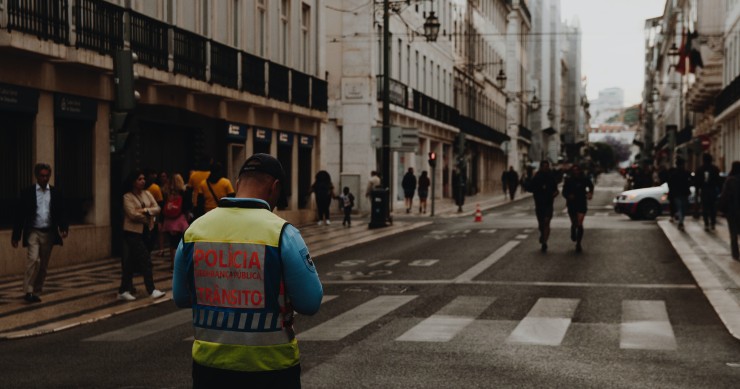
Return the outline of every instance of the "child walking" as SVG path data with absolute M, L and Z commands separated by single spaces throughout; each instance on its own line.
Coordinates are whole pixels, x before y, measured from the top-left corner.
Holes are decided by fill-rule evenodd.
M 354 205 L 354 195 L 350 193 L 350 188 L 345 186 L 343 189 L 343 193 L 340 197 L 342 204 L 344 212 L 343 226 L 351 227 L 351 212 Z

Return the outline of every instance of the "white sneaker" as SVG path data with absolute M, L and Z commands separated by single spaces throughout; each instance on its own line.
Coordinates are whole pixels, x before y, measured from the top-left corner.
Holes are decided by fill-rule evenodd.
M 120 300 L 129 301 L 133 301 L 137 299 L 128 291 L 118 294 L 117 299 Z
M 157 299 L 162 297 L 166 295 L 166 292 L 163 292 L 159 290 L 155 289 L 150 296 L 153 299 Z
M 323 225 L 323 221 L 319 220 L 321 221 L 318 221 L 318 226 L 322 226 Z
M 330 220 L 326 220 L 326 224 L 329 225 L 331 224 L 331 221 Z

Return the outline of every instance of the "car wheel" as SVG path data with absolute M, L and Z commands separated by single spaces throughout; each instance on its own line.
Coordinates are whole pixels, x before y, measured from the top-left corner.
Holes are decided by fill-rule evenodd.
M 638 203 L 637 213 L 642 219 L 647 220 L 654 220 L 660 213 L 660 206 L 657 202 L 650 200 L 646 200 Z

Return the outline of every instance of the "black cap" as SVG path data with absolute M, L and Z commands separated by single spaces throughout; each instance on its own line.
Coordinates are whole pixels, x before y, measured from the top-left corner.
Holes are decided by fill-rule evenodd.
M 245 172 L 260 172 L 265 173 L 284 183 L 285 174 L 281 164 L 276 158 L 268 154 L 260 153 L 253 155 L 247 159 L 241 168 L 240 173 Z

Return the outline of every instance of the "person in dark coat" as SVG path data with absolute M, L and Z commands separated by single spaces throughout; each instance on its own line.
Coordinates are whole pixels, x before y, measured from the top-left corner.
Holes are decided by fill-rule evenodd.
M 417 180 L 414 174 L 414 171 L 412 167 L 409 167 L 407 172 L 404 176 L 402 180 L 402 186 L 404 193 L 405 202 L 406 208 L 406 213 L 410 213 L 413 206 L 413 197 L 416 191 L 417 185 Z
M 516 192 L 518 188 L 519 182 L 519 174 L 515 171 L 513 166 L 510 166 L 509 170 L 506 173 L 505 178 L 504 176 L 506 182 L 505 187 L 508 188 L 509 196 L 510 200 L 514 200 Z
M 21 192 L 11 239 L 12 246 L 16 249 L 22 237 L 22 245 L 28 249 L 23 286 L 24 298 L 27 303 L 41 302 L 39 295 L 42 291 L 53 246 L 63 244 L 63 239 L 67 237 L 69 226 L 63 203 L 62 195 L 58 190 L 49 184 L 51 173 L 51 166 L 45 163 L 37 163 L 34 168 L 36 184 L 28 187 Z
M 562 193 L 565 198 L 568 212 L 571 222 L 571 240 L 576 242 L 576 252 L 581 252 L 582 248 L 581 244 L 584 233 L 583 223 L 587 212 L 587 201 L 593 197 L 594 186 L 591 180 L 584 174 L 578 164 L 572 166 L 569 176 L 564 183 Z
M 528 180 L 524 189 L 532 193 L 535 204 L 535 211 L 540 233 L 539 241 L 541 245 L 541 252 L 547 252 L 547 243 L 550 232 L 550 223 L 553 216 L 553 209 L 554 198 L 559 194 L 557 181 L 550 169 L 550 165 L 548 161 L 541 161 L 539 169 L 532 178 Z
M 716 202 L 721 189 L 719 171 L 718 167 L 712 163 L 712 155 L 707 153 L 703 155 L 703 164 L 697 171 L 695 175 L 695 187 L 697 191 L 697 198 L 701 199 L 702 212 L 705 230 L 715 230 L 716 218 L 717 213 Z
M 740 161 L 733 161 L 732 166 L 724 185 L 717 204 L 719 209 L 724 213 L 728 227 L 731 248 L 731 252 L 733 259 L 740 261 L 740 251 L 738 247 L 738 236 L 740 232 Z
M 331 225 L 330 216 L 330 210 L 331 200 L 335 197 L 334 192 L 334 187 L 330 175 L 327 171 L 321 170 L 315 174 L 315 181 L 312 186 L 311 189 L 314 194 L 316 202 L 318 215 L 318 225 L 326 224 L 327 225 Z
M 691 176 L 689 172 L 685 168 L 685 162 L 682 158 L 677 159 L 675 168 L 670 170 L 668 180 L 669 195 L 673 202 L 678 222 L 679 231 L 684 229 L 684 219 L 687 207 L 688 207 L 688 198 L 690 194 Z

